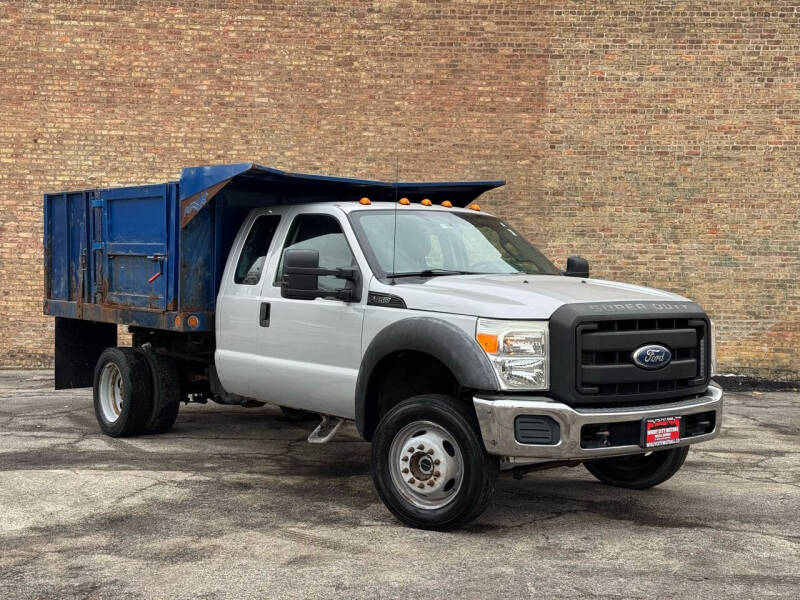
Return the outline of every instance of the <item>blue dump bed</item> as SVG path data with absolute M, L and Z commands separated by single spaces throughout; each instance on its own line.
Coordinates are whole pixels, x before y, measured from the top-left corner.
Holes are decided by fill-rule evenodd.
M 402 195 L 416 202 L 426 197 L 435 202 L 449 200 L 456 206 L 465 206 L 480 194 L 505 183 L 501 181 L 445 182 L 385 182 L 289 173 L 251 163 L 184 168 L 178 181 L 160 184 L 48 194 L 44 196 L 45 313 L 53 316 L 184 332 L 213 330 L 215 301 L 227 256 L 240 225 L 251 209 L 270 205 L 330 201 L 353 201 L 367 195 L 372 201 L 394 201 Z

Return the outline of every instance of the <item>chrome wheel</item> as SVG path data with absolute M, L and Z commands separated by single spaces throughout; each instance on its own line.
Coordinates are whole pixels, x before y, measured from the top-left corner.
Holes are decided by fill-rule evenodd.
M 430 510 L 441 508 L 450 503 L 457 495 L 463 482 L 464 462 L 461 450 L 454 438 L 446 429 L 430 421 L 415 421 L 403 427 L 393 438 L 389 453 L 389 466 L 392 482 L 398 492 L 405 500 L 419 508 Z
M 116 364 L 109 362 L 104 366 L 100 376 L 100 380 L 98 388 L 101 411 L 104 419 L 109 423 L 114 423 L 119 417 L 122 411 L 123 397 L 122 376 Z

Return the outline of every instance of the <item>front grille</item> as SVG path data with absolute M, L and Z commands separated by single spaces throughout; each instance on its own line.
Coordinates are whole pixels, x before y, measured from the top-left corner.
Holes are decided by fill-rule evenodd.
M 667 398 L 690 393 L 707 382 L 707 323 L 705 319 L 685 318 L 621 318 L 617 319 L 582 322 L 576 326 L 576 356 L 578 360 L 576 376 L 576 389 L 582 395 L 599 399 L 632 399 L 643 396 Z M 672 356 L 670 363 L 661 369 L 651 370 L 642 369 L 633 362 L 632 355 L 635 350 L 647 344 L 660 344 L 670 349 Z
M 575 408 L 588 408 L 655 405 L 672 402 L 705 393 L 709 380 L 708 366 L 710 351 L 709 320 L 704 311 L 695 303 L 684 301 L 643 301 L 639 302 L 595 302 L 565 304 L 553 313 L 550 320 L 550 344 L 552 360 L 550 366 L 550 396 Z M 647 370 L 635 365 L 631 356 L 635 350 L 650 343 L 668 347 L 672 354 L 671 363 L 661 369 Z

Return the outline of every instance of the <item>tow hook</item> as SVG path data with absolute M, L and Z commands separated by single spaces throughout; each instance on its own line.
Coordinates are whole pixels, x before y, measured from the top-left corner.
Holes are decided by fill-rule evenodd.
M 611 433 L 607 430 L 600 430 L 595 433 L 596 438 L 600 441 L 600 444 L 604 447 L 608 447 L 611 445 L 609 439 Z

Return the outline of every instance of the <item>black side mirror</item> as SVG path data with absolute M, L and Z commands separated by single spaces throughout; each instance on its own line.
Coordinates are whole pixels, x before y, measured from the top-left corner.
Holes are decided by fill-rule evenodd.
M 562 273 L 567 276 L 586 278 L 589 278 L 589 264 L 587 260 L 580 256 L 570 256 L 567 260 L 566 270 Z
M 319 275 L 313 272 L 319 270 L 319 254 L 318 250 L 302 249 L 287 249 L 284 254 L 283 268 L 284 276 L 282 284 L 282 295 L 287 298 L 302 299 L 313 299 L 317 297 L 319 290 L 318 279 Z
M 319 251 L 309 249 L 288 249 L 284 252 L 283 267 L 282 296 L 286 298 L 299 299 L 313 299 L 319 297 L 333 297 L 347 302 L 358 301 L 360 297 L 358 283 L 361 275 L 357 268 L 347 268 L 327 269 L 319 267 Z M 333 292 L 319 289 L 319 276 L 333 276 L 353 282 L 347 287 Z

